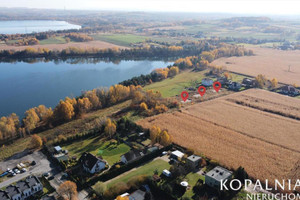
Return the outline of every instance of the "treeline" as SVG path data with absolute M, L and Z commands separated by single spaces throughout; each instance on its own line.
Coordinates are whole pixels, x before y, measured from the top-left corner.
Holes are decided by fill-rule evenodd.
M 39 40 L 35 38 L 22 38 L 24 39 L 17 40 L 17 41 L 12 43 L 8 43 L 8 45 L 19 46 L 35 45 L 39 44 Z
M 78 42 L 82 42 L 93 41 L 93 38 L 85 34 L 74 33 L 70 33 L 65 35 L 66 41 L 67 39 L 68 38 L 73 41 Z
M 166 68 L 162 68 L 156 69 L 152 72 L 150 74 L 137 76 L 127 80 L 121 82 L 119 83 L 126 86 L 133 85 L 142 85 L 142 86 L 153 83 L 154 82 L 160 81 L 169 77 L 173 77 L 177 75 L 179 72 L 179 68 L 175 66 L 169 66 Z
M 110 49 L 88 48 L 89 49 L 84 48 L 70 47 L 61 51 L 54 50 L 50 50 L 46 48 L 38 49 L 31 48 L 27 48 L 21 51 L 8 50 L 4 50 L 0 51 L 0 60 L 13 59 L 38 58 L 43 58 L 52 59 L 63 58 L 84 56 L 85 57 L 110 58 L 119 59 L 125 59 L 148 58 L 164 58 L 175 57 L 200 54 L 202 51 L 207 49 L 206 46 L 198 45 L 193 47 L 189 46 L 181 48 L 177 48 L 165 46 L 161 47 L 152 47 L 125 49 L 112 48 Z

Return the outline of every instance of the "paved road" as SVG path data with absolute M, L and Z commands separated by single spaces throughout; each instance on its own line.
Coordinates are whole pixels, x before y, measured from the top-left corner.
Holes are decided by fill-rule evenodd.
M 45 155 L 40 151 L 33 152 L 32 154 L 28 154 L 28 151 L 25 151 L 15 155 L 7 160 L 0 162 L 0 166 L 3 171 L 6 171 L 7 168 L 13 169 L 18 164 L 21 162 L 25 162 L 27 161 L 29 162 L 36 161 L 36 165 L 35 166 L 31 166 L 29 167 L 27 172 L 19 174 L 13 177 L 8 177 L 8 179 L 3 182 L 0 183 L 0 188 L 5 187 L 26 177 L 31 174 L 34 175 L 40 175 L 46 172 L 55 173 L 53 172 L 57 171 L 56 167 L 52 164 L 51 164 Z

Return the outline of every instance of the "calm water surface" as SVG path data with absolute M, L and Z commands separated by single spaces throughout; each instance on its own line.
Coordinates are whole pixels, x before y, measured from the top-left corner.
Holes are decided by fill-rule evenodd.
M 18 33 L 20 34 L 36 32 L 43 32 L 51 30 L 54 31 L 62 30 L 75 29 L 79 29 L 82 27 L 81 26 L 68 23 L 69 22 L 62 21 L 42 20 L 25 20 L 23 21 L 0 21 L 0 34 L 14 34 Z
M 25 111 L 29 108 L 42 104 L 53 108 L 59 101 L 67 96 L 74 97 L 81 95 L 82 91 L 90 90 L 99 87 L 107 87 L 138 75 L 147 74 L 156 68 L 165 67 L 172 63 L 161 61 L 151 61 L 146 60 L 142 61 L 122 61 L 118 64 L 102 62 L 96 63 L 82 63 L 72 64 L 69 62 L 40 62 L 32 64 L 22 62 L 12 63 L 0 63 L 0 117 L 14 112 L 22 117 Z

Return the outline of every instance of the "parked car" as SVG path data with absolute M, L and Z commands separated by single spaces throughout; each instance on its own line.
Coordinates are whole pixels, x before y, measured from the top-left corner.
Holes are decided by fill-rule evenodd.
M 163 155 L 167 155 L 169 153 L 167 151 L 163 151 L 162 154 Z
M 23 168 L 26 166 L 22 163 L 18 164 Z
M 17 175 L 18 174 L 20 173 L 19 169 L 14 169 L 14 171 Z
M 31 165 L 35 166 L 33 165 L 36 165 L 36 161 L 33 161 L 32 160 Z
M 48 179 L 49 181 L 54 179 L 54 176 L 50 176 Z
M 51 175 L 49 174 L 51 173 L 47 172 L 42 175 L 45 177 L 47 177 Z
M 12 176 L 16 176 L 16 173 L 12 172 L 14 173 L 11 173 Z
M 23 172 L 27 172 L 27 169 L 26 168 L 22 168 L 21 171 L 21 172 L 25 173 Z

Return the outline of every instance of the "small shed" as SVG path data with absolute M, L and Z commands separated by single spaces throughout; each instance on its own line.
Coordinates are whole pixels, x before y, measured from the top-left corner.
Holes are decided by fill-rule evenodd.
M 56 146 L 54 147 L 55 153 L 61 153 L 62 152 L 62 148 L 60 146 Z
M 177 159 L 175 160 L 181 159 L 184 155 L 185 154 L 178 150 L 174 151 L 173 151 L 170 156 L 170 158 Z

